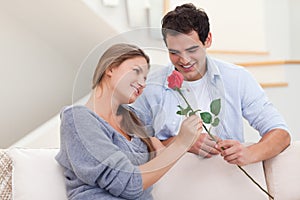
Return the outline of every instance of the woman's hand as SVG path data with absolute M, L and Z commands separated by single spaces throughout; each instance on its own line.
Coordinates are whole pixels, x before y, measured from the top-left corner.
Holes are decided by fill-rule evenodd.
M 218 155 L 220 153 L 218 149 L 215 148 L 216 144 L 216 142 L 206 133 L 201 133 L 197 140 L 191 148 L 190 148 L 189 152 L 190 152 L 205 158 L 210 158 L 214 155 Z M 213 137 L 219 141 L 220 141 L 220 138 L 216 136 Z
M 178 135 L 176 139 L 180 144 L 185 146 L 188 148 L 190 148 L 197 140 L 202 131 L 202 121 L 200 117 L 196 115 L 192 115 L 184 120 L 183 121 Z

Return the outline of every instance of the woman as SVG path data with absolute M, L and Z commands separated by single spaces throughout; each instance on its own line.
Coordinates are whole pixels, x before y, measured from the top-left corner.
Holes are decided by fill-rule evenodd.
M 88 102 L 83 106 L 71 106 L 64 109 L 61 114 L 61 148 L 56 158 L 58 162 L 64 169 L 68 198 L 73 200 L 114 199 L 151 199 L 151 186 L 162 177 L 189 148 L 202 130 L 202 123 L 199 117 L 193 116 L 186 119 L 182 125 L 178 138 L 166 148 L 155 138 L 149 138 L 137 117 L 126 105 L 134 102 L 144 89 L 146 77 L 149 70 L 149 58 L 142 50 L 135 46 L 127 44 L 116 44 L 109 48 L 100 59 L 94 74 L 92 91 Z M 155 151 L 160 149 L 160 153 L 155 156 Z

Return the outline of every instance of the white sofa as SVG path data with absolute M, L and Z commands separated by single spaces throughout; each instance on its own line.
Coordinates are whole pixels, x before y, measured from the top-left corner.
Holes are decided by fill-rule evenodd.
M 154 186 L 153 195 L 155 200 L 163 200 L 202 199 L 206 200 L 225 199 L 235 200 L 239 199 L 248 200 L 270 199 L 265 194 L 245 176 L 237 166 L 228 164 L 219 156 L 209 159 L 203 159 L 193 154 L 188 153 Z M 5 149 L 0 151 L 0 200 L 67 200 L 66 196 L 62 170 L 54 158 L 59 149 L 30 149 L 14 148 L 12 149 Z M 294 141 L 286 150 L 274 158 L 267 161 L 246 166 L 244 168 L 251 176 L 272 194 L 276 200 L 300 200 L 300 141 Z

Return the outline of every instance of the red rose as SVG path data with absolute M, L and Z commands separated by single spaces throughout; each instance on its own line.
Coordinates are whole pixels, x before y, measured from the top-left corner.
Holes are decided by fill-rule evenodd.
M 183 75 L 179 72 L 175 70 L 174 70 L 171 75 L 167 78 L 168 82 L 168 87 L 172 89 L 176 89 L 176 88 L 180 89 L 184 79 Z

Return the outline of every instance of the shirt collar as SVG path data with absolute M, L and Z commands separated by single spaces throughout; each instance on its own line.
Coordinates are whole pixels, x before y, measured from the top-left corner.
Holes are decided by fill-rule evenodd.
M 219 69 L 213 60 L 213 59 L 208 56 L 206 56 L 207 72 L 205 73 L 208 73 L 208 77 L 211 83 L 216 84 L 217 78 L 220 77 L 220 73 Z

